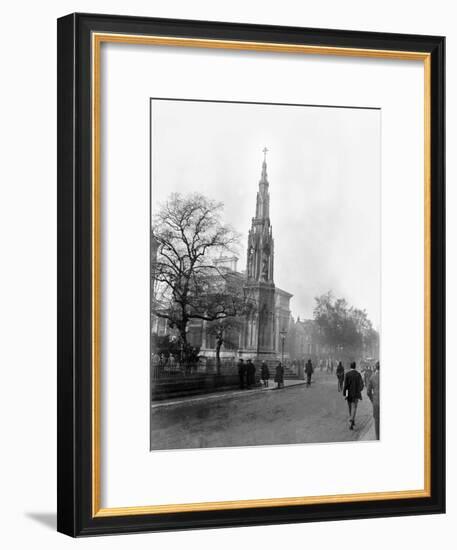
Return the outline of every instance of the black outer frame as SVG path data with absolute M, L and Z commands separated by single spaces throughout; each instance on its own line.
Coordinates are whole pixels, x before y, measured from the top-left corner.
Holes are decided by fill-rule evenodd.
M 444 163 L 445 147 L 445 39 L 441 37 L 227 23 L 89 14 L 72 14 L 58 19 L 58 495 L 57 530 L 71 536 L 80 536 L 152 531 L 274 524 L 439 513 L 445 513 L 445 183 Z M 91 32 L 103 32 L 314 45 L 337 47 L 429 52 L 432 59 L 431 82 L 431 413 L 431 497 L 425 498 L 286 506 L 229 510 L 92 518 L 91 383 L 91 56 Z

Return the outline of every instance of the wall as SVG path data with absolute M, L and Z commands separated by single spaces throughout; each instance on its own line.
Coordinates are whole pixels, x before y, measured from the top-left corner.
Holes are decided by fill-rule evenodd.
M 286 0 L 281 2 L 233 0 L 221 3 L 209 0 L 125 1 L 49 0 L 38 3 L 19 1 L 3 5 L 1 34 L 2 74 L 0 113 L 2 160 L 0 164 L 0 212 L 2 268 L 0 272 L 0 363 L 2 367 L 0 406 L 2 453 L 0 513 L 2 520 L 2 542 L 5 548 L 27 547 L 67 548 L 77 543 L 55 532 L 56 456 L 56 32 L 55 18 L 73 11 L 86 11 L 138 15 L 397 32 L 448 35 L 447 63 L 448 131 L 448 209 L 450 213 L 448 226 L 449 336 L 456 333 L 457 323 L 451 311 L 456 304 L 455 282 L 457 274 L 455 236 L 457 232 L 455 151 L 457 144 L 455 125 L 457 88 L 457 33 L 453 3 L 444 0 L 412 1 L 385 0 L 376 4 L 356 0 L 311 2 Z M 146 535 L 80 540 L 79 548 L 123 548 L 127 543 L 132 548 L 214 548 L 250 547 L 276 548 L 280 545 L 345 548 L 362 547 L 377 549 L 407 544 L 417 549 L 435 547 L 450 548 L 454 539 L 457 503 L 455 462 L 457 458 L 456 436 L 452 420 L 457 415 L 457 401 L 449 398 L 448 413 L 450 429 L 448 444 L 448 512 L 447 516 L 417 517 L 347 522 Z M 452 390 L 457 384 L 456 370 L 450 365 L 447 385 Z

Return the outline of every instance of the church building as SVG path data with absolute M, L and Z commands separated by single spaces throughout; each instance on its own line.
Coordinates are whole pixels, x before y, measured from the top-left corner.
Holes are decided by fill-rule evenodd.
M 276 286 L 274 282 L 274 243 L 272 227 L 270 219 L 270 199 L 266 157 L 267 149 L 265 148 L 255 207 L 255 215 L 252 219 L 247 241 L 246 271 L 241 272 L 237 271 L 237 257 L 222 257 L 215 261 L 219 268 L 241 279 L 246 298 L 256 306 L 240 321 L 240 327 L 236 334 L 231 335 L 231 340 L 237 342 L 228 349 L 221 348 L 221 357 L 234 358 L 241 357 L 271 361 L 280 359 L 283 352 L 283 344 L 292 321 L 290 306 L 292 294 Z M 215 357 L 215 337 L 206 331 L 207 321 L 193 320 L 189 324 L 188 340 L 191 345 L 200 348 L 199 355 L 205 357 Z M 156 318 L 152 322 L 152 331 L 161 336 L 169 332 L 165 319 Z

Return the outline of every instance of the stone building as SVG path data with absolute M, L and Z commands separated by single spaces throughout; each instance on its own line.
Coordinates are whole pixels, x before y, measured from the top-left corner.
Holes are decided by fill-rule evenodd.
M 299 316 L 295 322 L 292 318 L 291 321 L 289 331 L 289 337 L 287 340 L 287 350 L 289 355 L 292 359 L 305 360 L 309 359 L 316 360 L 325 351 L 319 342 L 318 328 L 314 320 L 310 319 L 301 320 Z
M 246 296 L 255 306 L 240 322 L 238 330 L 234 330 L 228 339 L 231 345 L 222 348 L 221 357 L 237 358 L 242 357 L 271 361 L 280 359 L 282 350 L 282 338 L 286 340 L 291 320 L 290 301 L 292 294 L 276 286 L 274 282 L 274 242 L 270 216 L 270 200 L 266 156 L 267 149 L 264 149 L 264 156 L 256 200 L 255 212 L 247 238 L 247 247 L 246 270 L 241 272 L 237 271 L 238 258 L 234 256 L 218 258 L 215 262 L 219 268 L 234 277 L 238 278 Z M 200 348 L 200 356 L 212 358 L 215 354 L 215 337 L 207 332 L 207 322 L 193 319 L 189 324 L 188 340 L 191 345 Z M 165 320 L 153 316 L 151 324 L 151 332 L 162 336 L 170 332 Z

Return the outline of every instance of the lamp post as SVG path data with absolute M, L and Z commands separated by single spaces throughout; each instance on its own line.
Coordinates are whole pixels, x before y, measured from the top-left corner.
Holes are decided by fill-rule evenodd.
M 284 363 L 284 345 L 287 333 L 287 331 L 285 330 L 281 330 L 283 331 L 280 331 L 281 344 L 282 352 L 282 363 Z

